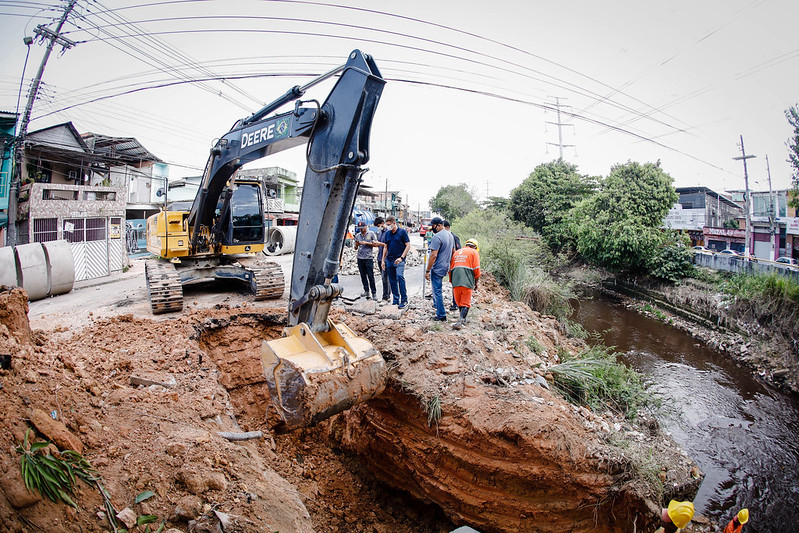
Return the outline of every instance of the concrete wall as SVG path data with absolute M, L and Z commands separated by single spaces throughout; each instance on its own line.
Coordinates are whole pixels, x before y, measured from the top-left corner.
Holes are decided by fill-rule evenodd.
M 736 273 L 757 274 L 776 274 L 791 278 L 795 281 L 799 283 L 799 269 L 792 268 L 788 266 L 764 260 L 748 261 L 743 258 L 736 258 L 718 254 L 696 253 L 693 260 L 695 266 Z

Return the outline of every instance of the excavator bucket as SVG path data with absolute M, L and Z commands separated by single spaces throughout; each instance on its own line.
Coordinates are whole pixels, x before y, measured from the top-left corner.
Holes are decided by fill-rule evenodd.
M 336 414 L 364 402 L 381 393 L 385 387 L 386 375 L 385 363 L 378 350 L 367 340 L 358 336 L 345 324 L 336 324 L 328 320 L 329 331 L 314 333 L 305 322 L 286 329 L 282 338 L 262 343 L 261 358 L 269 391 L 287 430 L 311 426 Z

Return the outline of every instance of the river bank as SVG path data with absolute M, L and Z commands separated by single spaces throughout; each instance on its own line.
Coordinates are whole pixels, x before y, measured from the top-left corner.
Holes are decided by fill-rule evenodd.
M 736 361 L 750 369 L 756 378 L 791 394 L 799 394 L 799 359 L 796 346 L 756 324 L 742 322 L 741 316 L 732 320 L 724 314 L 720 304 L 719 314 L 709 315 L 683 305 L 684 298 L 679 293 L 688 290 L 698 291 L 698 287 L 683 287 L 630 278 L 618 278 L 606 272 L 583 266 L 573 266 L 561 274 L 565 277 L 575 281 L 578 285 L 599 291 L 619 300 L 628 308 L 681 330 L 710 348 L 730 356 Z M 715 300 L 721 301 L 720 293 Z
M 634 306 L 613 295 L 589 290 L 576 304 L 572 319 L 605 344 L 613 347 L 622 362 L 646 376 L 650 391 L 661 399 L 662 407 L 654 412 L 657 421 L 699 465 L 706 475 L 694 500 L 697 511 L 723 527 L 737 510 L 744 507 L 749 509 L 752 519 L 744 530 L 753 533 L 793 532 L 799 530 L 794 511 L 799 504 L 799 446 L 796 438 L 799 433 L 799 403 L 796 398 L 769 385 L 728 354 L 711 348 L 680 329 L 666 325 L 656 309 L 642 313 L 640 301 Z

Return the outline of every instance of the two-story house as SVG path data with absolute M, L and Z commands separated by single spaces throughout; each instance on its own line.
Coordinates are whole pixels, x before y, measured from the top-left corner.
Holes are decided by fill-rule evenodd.
M 160 160 L 145 151 L 130 156 L 121 150 L 113 150 L 105 141 L 111 138 L 89 134 L 82 138 L 71 121 L 28 133 L 23 144 L 19 205 L 16 219 L 18 243 L 41 242 L 63 239 L 68 241 L 73 255 L 77 281 L 106 275 L 123 269 L 126 259 L 125 234 L 126 211 L 128 196 L 128 174 L 137 172 Z

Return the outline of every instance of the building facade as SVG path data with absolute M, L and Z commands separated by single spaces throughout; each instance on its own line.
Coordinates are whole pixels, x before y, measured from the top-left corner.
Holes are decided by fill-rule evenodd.
M 693 245 L 702 245 L 717 251 L 743 244 L 743 237 L 737 242 L 738 238 L 736 233 L 719 231 L 737 224 L 737 219 L 741 217 L 743 213 L 741 206 L 729 198 L 706 187 L 686 187 L 675 189 L 679 196 L 678 202 L 671 208 L 664 221 L 665 227 L 682 231 L 689 235 Z
M 63 239 L 69 242 L 75 263 L 76 281 L 104 276 L 123 269 L 127 261 L 126 240 L 126 214 L 130 176 L 150 173 L 154 163 L 161 163 L 133 139 L 122 139 L 92 134 L 79 135 L 71 122 L 28 133 L 23 144 L 21 188 L 16 223 L 19 244 Z M 139 151 L 134 155 L 124 150 L 125 146 Z

